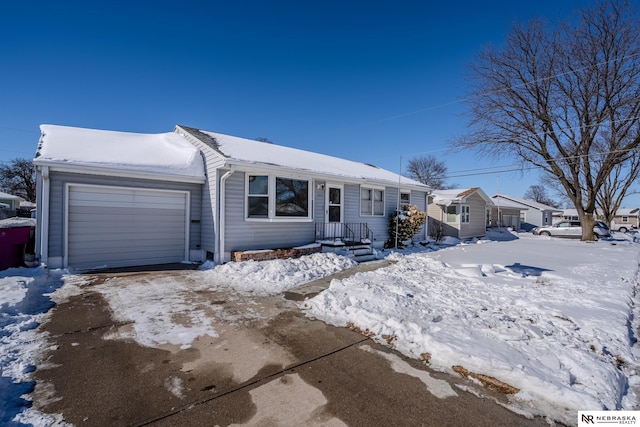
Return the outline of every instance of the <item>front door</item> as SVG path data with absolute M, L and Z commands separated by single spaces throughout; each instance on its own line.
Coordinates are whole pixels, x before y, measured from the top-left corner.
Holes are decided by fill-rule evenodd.
M 343 194 L 344 190 L 342 185 L 334 185 L 328 184 L 325 196 L 325 236 L 328 238 L 339 238 L 343 237 L 342 225 L 343 219 L 343 204 L 344 196 Z

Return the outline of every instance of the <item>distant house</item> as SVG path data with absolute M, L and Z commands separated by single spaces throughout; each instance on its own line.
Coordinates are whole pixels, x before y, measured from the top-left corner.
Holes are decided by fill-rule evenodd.
M 640 214 L 640 208 L 626 209 L 622 208 L 617 211 L 610 225 L 611 230 L 619 231 L 624 232 L 634 229 L 638 228 L 640 226 L 640 222 L 639 218 Z
M 23 198 L 6 193 L 0 191 L 0 204 L 7 209 L 17 210 L 20 206 L 20 202 L 22 202 L 25 200 Z
M 519 228 L 529 232 L 535 227 L 551 225 L 554 223 L 554 214 L 562 213 L 563 209 L 558 209 L 551 206 L 536 202 L 532 200 L 523 199 L 503 194 L 496 194 L 491 196 L 495 205 L 508 206 L 520 209 Z
M 553 223 L 554 223 L 565 220 L 574 221 L 578 221 L 579 219 L 578 215 L 577 210 L 572 208 L 567 208 L 569 209 L 562 209 L 557 211 L 553 213 Z
M 0 191 L 0 220 L 8 218 L 17 216 L 20 203 L 25 200 L 20 197 L 16 196 L 6 193 Z
M 492 200 L 493 204 L 487 208 L 487 227 L 508 227 L 517 230 L 521 230 L 521 219 L 524 213 L 528 208 L 522 205 L 520 205 L 508 199 L 496 198 L 492 195 Z
M 487 209 L 493 205 L 491 200 L 482 189 L 475 187 L 464 189 L 434 190 L 429 197 L 428 214 L 430 234 L 438 233 L 442 235 L 461 239 L 484 236 L 486 232 L 487 220 Z
M 640 208 L 634 208 L 630 209 L 622 208 L 615 213 L 610 225 L 611 230 L 625 232 L 640 227 L 640 222 L 639 218 L 640 214 Z M 579 221 L 578 214 L 576 209 L 564 209 L 557 213 L 554 213 L 554 223 L 564 220 L 568 220 Z M 604 217 L 596 212 L 596 217 L 598 220 L 605 221 Z
M 233 252 L 263 249 L 279 249 L 329 241 L 340 243 L 365 242 L 373 247 L 381 247 L 388 238 L 389 218 L 395 211 L 398 199 L 426 210 L 429 187 L 375 166 L 302 150 L 180 126 L 168 133 L 142 134 L 42 125 L 42 134 L 35 160 L 38 188 L 37 211 L 37 257 L 50 267 L 72 267 L 82 269 L 130 266 L 211 259 L 220 262 L 229 261 Z

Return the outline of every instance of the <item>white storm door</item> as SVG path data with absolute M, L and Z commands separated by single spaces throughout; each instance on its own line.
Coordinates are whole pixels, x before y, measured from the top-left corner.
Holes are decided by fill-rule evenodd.
M 342 225 L 343 217 L 344 189 L 342 185 L 334 185 L 328 184 L 325 193 L 325 238 L 338 238 L 343 237 Z

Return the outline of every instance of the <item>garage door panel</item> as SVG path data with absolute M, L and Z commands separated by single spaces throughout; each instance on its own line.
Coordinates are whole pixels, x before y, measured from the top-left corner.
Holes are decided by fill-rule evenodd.
M 124 193 L 108 190 L 104 191 L 100 190 L 93 190 L 80 189 L 69 195 L 69 206 L 106 207 L 138 208 L 159 209 L 179 209 L 183 207 L 183 203 L 172 194 L 165 194 L 157 192 L 145 190 L 136 190 Z
M 67 249 L 69 266 L 80 268 L 90 268 L 98 266 L 118 267 L 183 261 L 185 257 L 187 232 L 187 192 L 181 192 L 109 187 L 69 185 L 68 198 L 68 228 Z
M 70 249 L 83 247 L 82 249 L 111 247 L 126 250 L 123 246 L 123 241 L 133 245 L 137 248 L 148 247 L 153 247 L 158 245 L 158 239 L 150 239 L 141 234 L 132 236 L 124 234 L 113 235 L 103 234 L 98 234 L 93 238 L 88 238 L 83 235 L 70 235 Z M 184 235 L 175 233 L 162 236 L 165 241 L 161 248 L 177 247 L 184 248 L 184 244 L 179 241 Z
M 159 248 L 156 246 L 149 246 L 141 252 L 139 247 L 123 250 L 121 247 L 117 248 L 119 257 L 122 260 L 164 256 L 173 257 L 178 254 L 181 255 L 182 248 L 177 246 L 172 248 L 168 247 Z M 82 259 L 85 261 L 91 261 L 100 264 L 106 264 L 105 259 L 113 254 L 115 247 L 106 245 L 98 248 L 88 248 L 92 251 L 86 253 Z M 77 249 L 82 249 L 82 245 L 79 245 Z M 174 258 L 171 262 L 177 262 Z M 168 249 L 173 249 L 173 253 Z
M 151 217 L 143 219 L 115 217 L 99 218 L 93 221 L 84 218 L 74 221 L 71 217 L 71 222 L 75 227 L 76 232 L 98 232 L 106 230 L 116 230 L 124 233 L 140 231 L 161 233 L 173 230 L 184 231 L 186 226 L 183 222 L 184 216 L 180 217 Z

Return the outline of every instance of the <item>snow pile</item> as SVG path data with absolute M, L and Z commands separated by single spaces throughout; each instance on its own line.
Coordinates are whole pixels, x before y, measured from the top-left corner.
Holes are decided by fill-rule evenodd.
M 51 425 L 56 417 L 37 413 L 29 409 L 30 402 L 23 396 L 33 391 L 35 384 L 30 378 L 30 374 L 34 369 L 39 356 L 47 344 L 45 336 L 35 329 L 45 320 L 47 311 L 54 305 L 48 295 L 61 285 L 60 277 L 48 277 L 45 269 L 41 268 L 34 269 L 14 268 L 0 272 L 0 425 L 8 425 L 15 418 L 21 422 L 38 425 Z
M 640 383 L 636 368 L 639 360 L 632 328 L 636 284 L 640 248 L 630 241 L 587 243 L 572 240 L 550 239 L 522 235 L 518 240 L 458 246 L 434 252 L 413 254 L 398 258 L 396 264 L 373 272 L 363 273 L 341 280 L 334 280 L 328 290 L 305 303 L 308 315 L 338 326 L 352 325 L 375 334 L 380 341 L 391 342 L 395 349 L 412 358 L 428 357 L 432 368 L 450 373 L 453 366 L 461 366 L 470 372 L 491 376 L 521 391 L 512 397 L 513 409 L 534 415 L 542 415 L 572 425 L 578 410 L 636 409 L 637 397 L 632 389 Z
M 32 218 L 13 217 L 1 220 L 0 221 L 0 228 L 11 228 L 32 227 L 36 227 L 36 220 Z
M 252 293 L 258 295 L 272 295 L 284 292 L 307 282 L 327 276 L 357 265 L 355 261 L 347 257 L 329 253 L 324 254 L 318 253 L 294 259 L 263 261 L 259 262 L 251 261 L 224 264 L 207 271 L 206 281 L 228 286 L 239 292 Z M 210 268 L 212 264 L 207 263 L 202 267 L 206 269 Z

